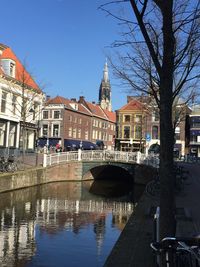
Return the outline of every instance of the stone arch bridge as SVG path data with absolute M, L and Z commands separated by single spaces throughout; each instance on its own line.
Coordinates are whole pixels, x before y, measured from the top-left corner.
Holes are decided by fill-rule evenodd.
M 43 167 L 48 167 L 48 176 L 59 176 L 64 178 L 68 177 L 69 180 L 77 180 L 96 179 L 100 179 L 111 176 L 116 177 L 120 176 L 121 177 L 134 179 L 135 166 L 138 164 L 150 165 L 154 167 L 158 167 L 159 161 L 157 157 L 153 156 L 146 157 L 145 155 L 139 152 L 133 152 L 111 151 L 80 151 L 67 152 L 44 155 Z

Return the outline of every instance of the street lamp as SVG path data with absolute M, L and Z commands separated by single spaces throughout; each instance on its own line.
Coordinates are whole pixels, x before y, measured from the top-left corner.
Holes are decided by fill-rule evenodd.
M 38 164 L 38 145 L 39 131 L 39 120 L 38 118 L 37 123 L 36 128 L 37 126 L 36 131 L 36 137 L 35 135 L 36 139 L 35 137 L 36 141 L 35 139 L 35 144 L 37 143 L 36 159 L 36 167 Z M 32 108 L 29 110 L 29 114 L 30 113 L 34 114 L 35 117 L 35 110 Z M 33 146 L 35 147 L 35 145 Z
M 80 146 L 79 144 L 81 151 L 82 149 L 83 144 L 82 143 L 82 139 L 80 142 Z

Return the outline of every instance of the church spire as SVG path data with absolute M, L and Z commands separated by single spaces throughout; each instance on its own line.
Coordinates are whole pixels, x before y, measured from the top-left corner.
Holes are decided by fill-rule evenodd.
M 111 88 L 109 79 L 108 70 L 107 58 L 104 67 L 103 74 L 103 78 L 100 85 L 99 92 L 99 103 L 102 109 L 108 110 L 110 111 L 112 110 L 111 101 Z
M 103 76 L 103 80 L 104 82 L 108 82 L 109 80 L 108 71 L 107 58 L 104 66 Z

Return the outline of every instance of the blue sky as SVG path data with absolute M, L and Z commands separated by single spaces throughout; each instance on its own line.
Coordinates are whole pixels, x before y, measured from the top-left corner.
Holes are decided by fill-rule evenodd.
M 45 85 L 44 90 L 46 94 L 52 96 L 60 95 L 69 98 L 77 98 L 81 95 L 84 95 L 88 101 L 98 101 L 98 93 L 99 87 L 103 74 L 103 69 L 106 57 L 109 52 L 108 46 L 116 39 L 120 39 L 118 34 L 120 30 L 116 22 L 111 17 L 107 17 L 105 13 L 96 8 L 105 1 L 98 0 L 7 0 L 1 1 L 0 32 L 0 43 L 10 46 L 22 63 L 25 62 L 28 70 L 40 85 Z M 113 111 L 126 104 L 126 93 L 120 86 L 118 81 L 113 77 L 111 68 L 109 68 L 109 73 L 112 89 L 112 95 Z

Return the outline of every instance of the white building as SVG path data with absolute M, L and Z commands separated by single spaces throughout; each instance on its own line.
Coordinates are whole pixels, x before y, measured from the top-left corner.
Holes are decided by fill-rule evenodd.
M 0 153 L 13 153 L 13 150 L 18 149 L 33 150 L 35 147 L 35 140 L 38 129 L 44 95 L 29 73 L 28 73 L 23 65 L 10 48 L 0 43 Z

